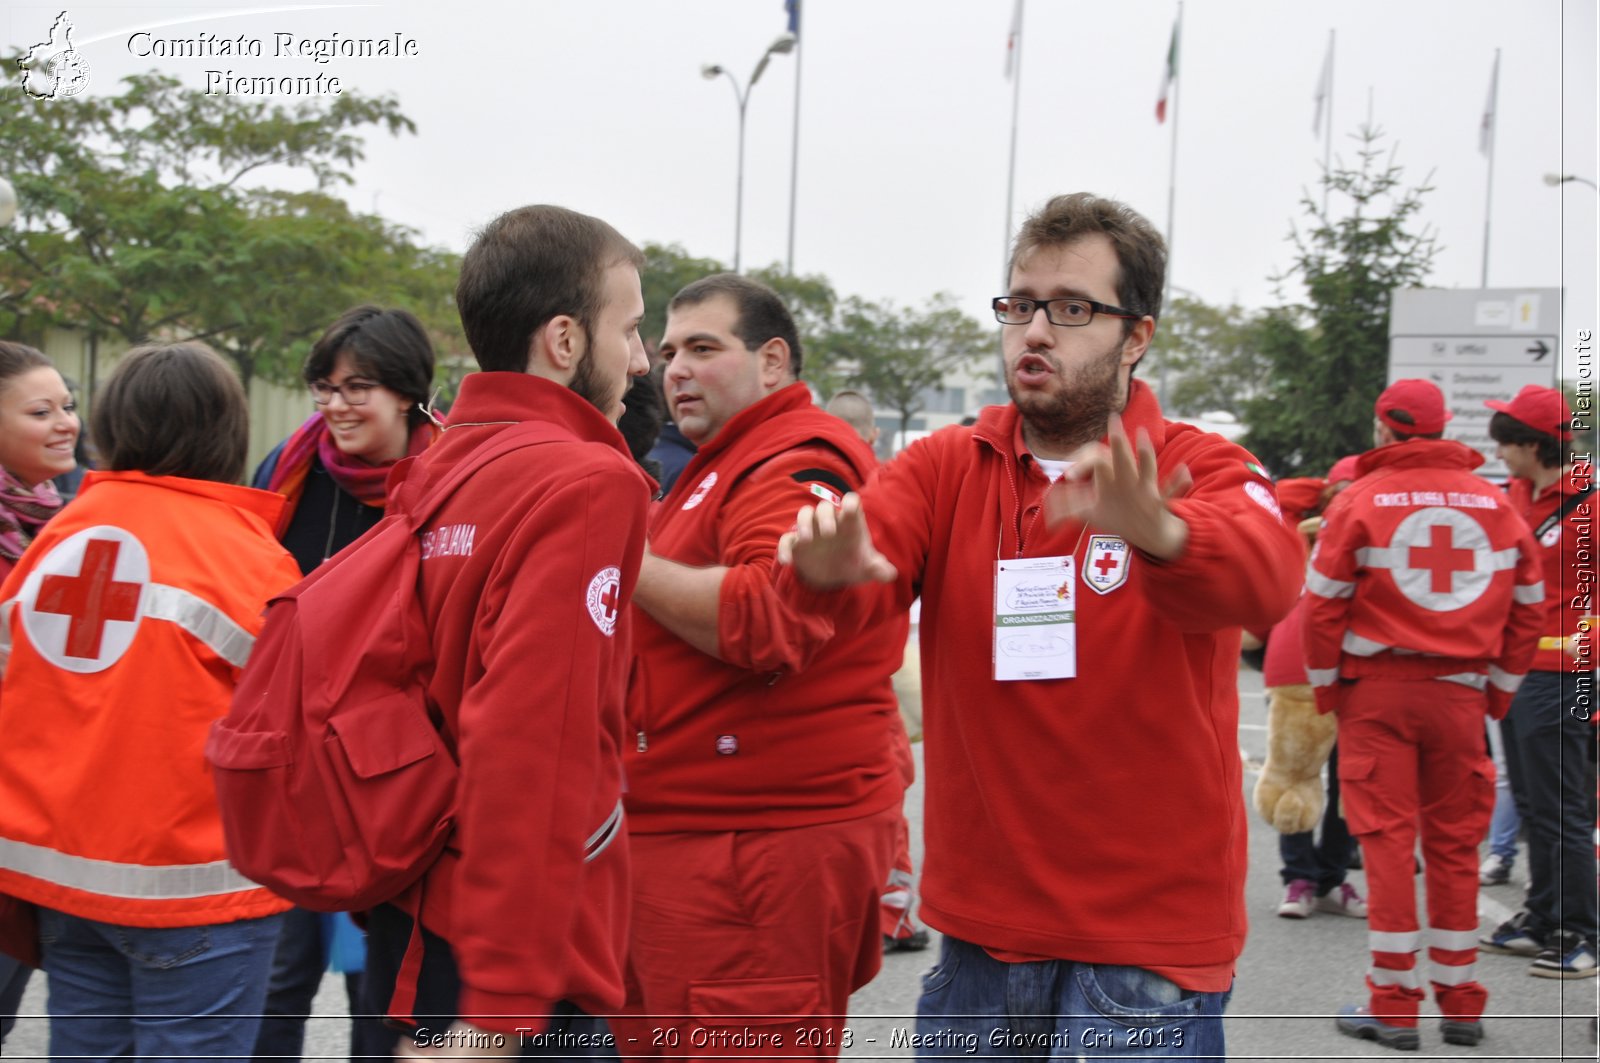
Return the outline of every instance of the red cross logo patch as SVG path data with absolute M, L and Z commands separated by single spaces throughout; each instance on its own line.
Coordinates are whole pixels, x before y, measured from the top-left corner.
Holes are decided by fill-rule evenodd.
M 141 542 L 124 528 L 98 526 L 78 532 L 54 546 L 29 575 L 19 596 L 25 632 L 38 653 L 52 664 L 70 672 L 86 674 L 102 671 L 115 663 L 131 645 L 143 616 L 144 589 L 150 582 L 149 557 Z
M 680 508 L 685 511 L 690 510 L 698 506 L 717 482 L 718 476 L 717 471 L 712 471 L 701 481 Z
M 597 627 L 607 636 L 613 635 L 620 603 L 620 570 L 615 566 L 609 566 L 600 570 L 591 580 L 587 590 L 586 603 L 589 612 Z
M 1089 539 L 1083 570 L 1083 582 L 1093 590 L 1101 594 L 1106 594 L 1127 582 L 1130 554 L 1128 544 L 1121 537 L 1110 535 L 1093 535 Z
M 1517 562 L 1517 549 L 1493 550 L 1485 530 L 1468 513 L 1445 507 L 1429 507 L 1410 514 L 1395 527 L 1388 548 L 1375 547 L 1363 550 L 1359 559 L 1366 568 L 1388 569 L 1401 593 L 1418 605 L 1433 612 L 1450 612 L 1472 604 L 1487 590 L 1496 571 L 1514 568 Z

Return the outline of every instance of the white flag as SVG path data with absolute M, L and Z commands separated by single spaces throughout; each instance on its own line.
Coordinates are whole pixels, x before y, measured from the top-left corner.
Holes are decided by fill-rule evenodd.
M 1313 129 L 1314 135 L 1320 135 L 1325 111 L 1329 109 L 1329 99 L 1332 89 L 1334 46 L 1334 32 L 1330 30 L 1329 40 L 1320 77 L 1314 93 L 1315 110 L 1314 114 Z
M 1490 85 L 1480 125 L 1479 151 L 1486 156 L 1492 156 L 1496 119 L 1498 68 L 1500 54 L 1497 48 L 1492 69 Z

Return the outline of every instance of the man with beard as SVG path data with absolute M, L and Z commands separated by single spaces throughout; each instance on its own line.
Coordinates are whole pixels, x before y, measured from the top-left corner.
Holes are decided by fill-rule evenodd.
M 698 451 L 654 512 L 635 601 L 637 667 L 629 690 L 629 716 L 637 733 L 627 756 L 629 844 L 635 874 L 626 1017 L 612 1022 L 625 1056 L 832 1056 L 849 1043 L 843 1024 L 850 993 L 870 979 L 880 964 L 878 896 L 889 869 L 904 785 L 888 746 L 889 721 L 899 712 L 890 677 L 902 660 L 907 628 L 904 614 L 859 613 L 825 629 L 789 613 L 775 595 L 770 574 L 778 538 L 803 503 L 858 490 L 877 462 L 848 424 L 816 407 L 800 376 L 801 346 L 792 317 L 774 291 L 745 277 L 722 273 L 692 283 L 673 296 L 659 353 L 666 362 L 664 388 L 673 419 Z
M 902 606 L 920 590 L 927 793 L 922 918 L 945 935 L 940 961 L 925 979 L 916 1027 L 921 1052 L 938 1055 L 954 1043 L 994 1057 L 1092 1046 L 1096 1057 L 1223 1056 L 1222 1014 L 1245 935 L 1246 826 L 1236 739 L 1239 628 L 1267 626 L 1287 613 L 1298 592 L 1304 552 L 1280 516 L 1270 482 L 1243 448 L 1162 417 L 1151 390 L 1131 377 L 1157 326 L 1165 265 L 1165 244 L 1146 220 L 1122 204 L 1081 193 L 1054 198 L 1022 226 L 1013 249 L 1009 293 L 994 299 L 1011 405 L 985 408 L 972 428 L 948 428 L 909 447 L 857 498 L 804 510 L 780 548 L 779 591 L 793 607 L 821 619 L 885 593 Z
M 648 370 L 638 325 L 643 315 L 639 251 L 604 221 L 557 207 L 529 205 L 491 221 L 464 257 L 455 297 L 465 334 L 482 371 L 466 377 L 440 438 L 408 471 L 404 488 L 426 492 L 477 451 L 522 437 L 528 444 L 499 454 L 469 475 L 424 525 L 417 591 L 431 640 L 427 700 L 460 765 L 455 833 L 420 883 L 369 915 L 368 1009 L 418 1023 L 401 1044 L 401 1056 L 585 1055 L 606 1052 L 605 1013 L 622 1003 L 628 864 L 621 835 L 623 708 L 631 642 L 627 603 L 639 570 L 651 487 L 615 427 L 629 379 Z

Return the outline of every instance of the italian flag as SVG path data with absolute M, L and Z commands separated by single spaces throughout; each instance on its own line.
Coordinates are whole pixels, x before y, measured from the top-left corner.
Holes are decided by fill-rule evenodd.
M 1168 53 L 1156 106 L 1156 115 L 1158 123 L 1164 123 L 1172 84 L 1176 79 L 1178 71 L 1178 55 L 1179 49 L 1178 24 L 1175 20 L 1171 35 Z

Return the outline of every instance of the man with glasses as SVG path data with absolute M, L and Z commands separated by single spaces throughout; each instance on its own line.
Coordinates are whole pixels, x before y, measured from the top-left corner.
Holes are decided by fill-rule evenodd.
M 945 935 L 941 960 L 925 979 L 915 1034 L 922 1054 L 1196 1057 L 1225 1054 L 1221 1017 L 1245 934 L 1246 825 L 1236 736 L 1239 627 L 1266 627 L 1287 613 L 1298 591 L 1304 552 L 1280 516 L 1270 482 L 1247 451 L 1219 437 L 1164 420 L 1150 388 L 1131 378 L 1157 327 L 1165 265 L 1165 244 L 1146 220 L 1122 204 L 1083 193 L 1056 197 L 1021 227 L 1012 256 L 1009 292 L 994 301 L 1011 404 L 984 409 L 974 427 L 948 428 L 909 447 L 859 497 L 806 510 L 780 548 L 779 591 L 796 609 L 830 617 L 864 594 L 907 604 L 920 589 L 927 792 L 922 917 Z

